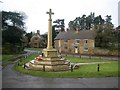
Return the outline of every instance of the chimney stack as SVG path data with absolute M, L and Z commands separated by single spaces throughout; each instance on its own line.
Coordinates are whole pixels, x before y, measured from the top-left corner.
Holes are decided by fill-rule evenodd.
M 37 30 L 37 33 L 40 37 L 40 30 Z
M 68 32 L 68 30 L 70 29 L 66 28 L 66 32 Z
M 80 30 L 77 26 L 76 31 L 76 33 L 79 33 Z

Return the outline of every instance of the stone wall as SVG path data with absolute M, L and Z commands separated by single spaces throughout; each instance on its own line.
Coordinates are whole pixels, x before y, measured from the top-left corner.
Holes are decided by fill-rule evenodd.
M 97 55 L 107 55 L 118 56 L 118 50 L 114 50 L 112 51 L 105 49 L 101 49 L 95 48 L 94 50 L 94 54 Z

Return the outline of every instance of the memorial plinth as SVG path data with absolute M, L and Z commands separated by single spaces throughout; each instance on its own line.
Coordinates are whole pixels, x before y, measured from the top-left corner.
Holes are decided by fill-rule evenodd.
M 52 13 L 51 8 L 48 13 L 47 11 L 47 14 L 49 14 L 48 25 L 48 37 L 47 48 L 42 50 L 42 55 L 41 55 L 33 60 L 33 61 L 28 63 L 29 70 L 30 69 L 35 70 L 50 71 L 60 71 L 69 70 L 69 62 L 64 59 L 63 58 L 58 56 L 58 54 L 57 50 L 52 47 L 52 20 L 51 15 L 55 13 Z

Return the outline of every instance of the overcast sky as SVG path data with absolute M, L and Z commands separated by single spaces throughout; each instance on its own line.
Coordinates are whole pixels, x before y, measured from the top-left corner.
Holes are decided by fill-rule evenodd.
M 65 25 L 66 29 L 68 27 L 68 23 L 70 20 L 74 20 L 75 18 L 80 16 L 80 17 L 84 14 L 89 15 L 91 11 L 92 12 L 95 12 L 95 16 L 102 15 L 102 16 L 104 19 L 106 15 L 112 15 L 112 23 L 116 26 L 118 26 L 118 1 L 120 1 L 120 0 L 0 0 L 1 1 L 4 3 L 0 3 L 0 7 L 2 10 L 9 11 L 21 11 L 25 12 L 28 17 L 26 21 L 27 31 L 27 32 L 31 32 L 32 31 L 36 32 L 36 30 L 40 30 L 40 33 L 43 34 L 48 31 L 48 14 L 46 14 L 47 10 L 48 12 L 50 7 L 54 13 L 52 16 L 53 21 L 57 19 L 65 19 Z

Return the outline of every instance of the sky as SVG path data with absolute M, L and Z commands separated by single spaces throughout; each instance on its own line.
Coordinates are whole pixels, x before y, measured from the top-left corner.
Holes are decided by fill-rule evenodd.
M 112 22 L 116 28 L 118 25 L 118 3 L 120 0 L 0 0 L 1 1 L 4 3 L 0 3 L 0 9 L 6 11 L 21 11 L 26 13 L 27 17 L 26 21 L 25 19 L 27 30 L 26 28 L 26 32 L 37 32 L 35 31 L 40 30 L 40 34 L 43 34 L 47 32 L 48 30 L 48 14 L 45 13 L 51 8 L 54 13 L 54 15 L 52 15 L 52 20 L 55 21 L 57 19 L 65 19 L 65 28 L 68 28 L 68 25 L 69 21 L 74 20 L 75 18 L 80 16 L 80 18 L 83 14 L 88 15 L 91 13 L 89 12 L 94 12 L 95 14 L 95 16 L 102 15 L 102 18 L 106 19 L 105 18 L 106 15 L 111 15 L 112 17 Z
M 118 9 L 118 27 L 120 24 L 120 2 L 119 0 Z

